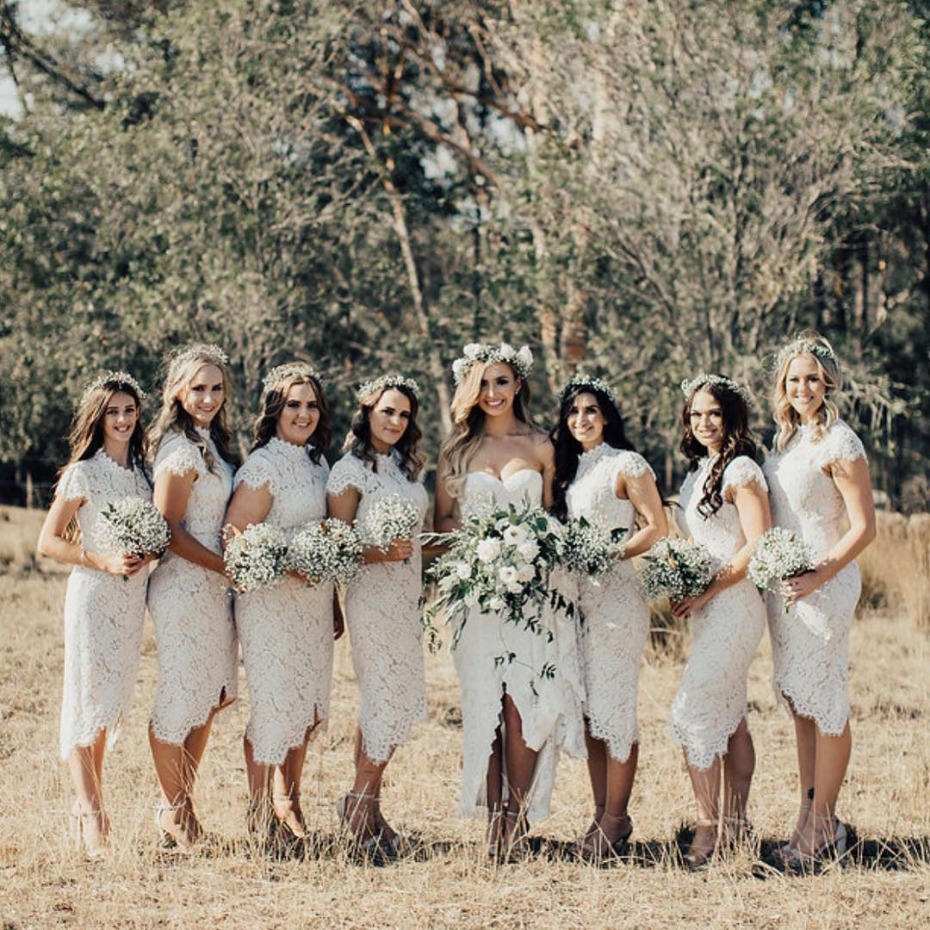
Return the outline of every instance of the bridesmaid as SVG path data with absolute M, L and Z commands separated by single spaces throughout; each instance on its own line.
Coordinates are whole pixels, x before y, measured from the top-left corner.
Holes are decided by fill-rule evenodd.
M 162 408 L 152 429 L 152 444 L 157 450 L 154 466 L 154 502 L 171 527 L 171 544 L 150 578 L 148 601 L 157 639 L 158 669 L 156 692 L 149 728 L 150 744 L 163 799 L 155 817 L 165 845 L 189 849 L 202 839 L 203 831 L 194 811 L 192 796 L 197 774 L 216 712 L 234 702 L 237 692 L 237 641 L 220 543 L 221 532 L 237 459 L 232 450 L 226 412 L 230 391 L 227 357 L 215 346 L 198 344 L 179 351 L 170 360 L 164 387 Z
M 269 826 L 287 842 L 300 843 L 307 834 L 300 802 L 301 778 L 310 735 L 328 719 L 334 639 L 341 635 L 341 613 L 334 614 L 333 584 L 307 585 L 306 579 L 296 575 L 282 579 L 276 586 L 236 595 L 236 619 L 250 695 L 251 715 L 243 741 L 251 801 L 247 820 L 250 831 L 260 836 Z M 235 491 L 227 512 L 227 534 L 267 521 L 291 533 L 308 522 L 321 520 L 326 514 L 326 482 L 330 471 L 323 455 L 330 441 L 329 410 L 319 377 L 308 364 L 294 362 L 274 368 L 265 378 L 260 412 L 254 423 L 252 452 L 235 477 Z
M 746 718 L 748 668 L 765 627 L 765 608 L 757 591 L 745 574 L 758 537 L 771 526 L 766 481 L 755 459 L 756 448 L 748 426 L 748 396 L 741 386 L 721 375 L 703 374 L 681 385 L 686 397 L 682 415 L 684 434 L 680 448 L 689 461 L 689 472 L 681 488 L 679 507 L 686 531 L 709 550 L 717 568 L 705 592 L 672 605 L 677 618 L 692 617 L 693 647 L 672 707 L 670 722 L 674 741 L 683 747 L 698 810 L 697 826 L 685 862 L 691 868 L 707 866 L 721 841 L 739 840 L 745 830 L 745 811 L 755 764 L 755 753 Z M 720 808 L 722 776 L 723 804 Z
M 811 547 L 815 569 L 783 581 L 781 595 L 770 598 L 768 616 L 772 641 L 776 692 L 788 703 L 795 725 L 801 798 L 798 818 L 785 854 L 788 865 L 803 868 L 824 857 L 846 852 L 847 828 L 837 820 L 835 808 L 852 749 L 849 722 L 848 667 L 849 630 L 862 586 L 855 559 L 875 537 L 876 528 L 869 468 L 861 441 L 840 416 L 834 397 L 842 386 L 837 357 L 827 340 L 813 333 L 801 334 L 779 353 L 774 396 L 774 418 L 779 430 L 765 470 L 771 486 L 774 522 L 791 530 Z
M 136 677 L 143 626 L 146 572 L 142 570 L 152 558 L 102 551 L 95 533 L 99 516 L 106 505 L 121 498 L 136 497 L 151 501 L 151 485 L 145 467 L 146 441 L 141 420 L 142 389 L 126 372 L 105 372 L 86 389 L 77 410 L 69 437 L 72 457 L 62 473 L 38 542 L 38 553 L 75 566 L 69 578 L 65 602 L 64 643 L 64 681 L 60 736 L 61 757 L 67 762 L 76 796 L 72 817 L 73 830 L 89 860 L 105 857 L 110 824 L 104 809 L 103 776 L 106 747 L 115 739 L 129 705 Z
M 386 550 L 366 546 L 362 575 L 348 587 L 345 597 L 345 617 L 351 639 L 353 662 L 361 697 L 356 738 L 354 783 L 339 805 L 339 817 L 349 827 L 362 851 L 396 853 L 403 841 L 381 814 L 380 798 L 383 775 L 394 750 L 405 742 L 414 723 L 426 717 L 425 676 L 419 606 L 421 587 L 421 550 L 417 538 L 396 538 Z M 361 386 L 343 458 L 334 465 L 328 484 L 328 505 L 330 516 L 363 526 L 373 504 L 388 497 L 406 498 L 419 510 L 421 524 L 427 508 L 427 493 L 419 478 L 424 463 L 418 448 L 422 434 L 416 420 L 419 406 L 419 388 L 415 381 L 391 373 Z
M 587 760 L 595 806 L 594 820 L 576 850 L 584 860 L 596 861 L 625 851 L 634 826 L 627 812 L 638 760 L 637 686 L 640 661 L 649 627 L 650 613 L 630 560 L 668 533 L 668 525 L 652 469 L 628 441 L 612 389 L 600 379 L 576 375 L 561 391 L 558 423 L 553 433 L 556 460 L 553 512 L 560 520 L 582 517 L 612 534 L 622 531 L 623 552 L 613 569 L 595 578 L 578 577 L 578 601 L 584 621 L 578 629 L 583 688 Z

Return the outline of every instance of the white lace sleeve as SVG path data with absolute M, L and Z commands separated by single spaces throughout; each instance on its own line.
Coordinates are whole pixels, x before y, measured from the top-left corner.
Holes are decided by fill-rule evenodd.
M 345 492 L 350 486 L 362 494 L 366 492 L 368 483 L 366 470 L 362 462 L 351 453 L 349 453 L 334 464 L 330 472 L 327 484 L 327 494 L 339 495 Z
M 845 422 L 837 421 L 830 429 L 822 441 L 822 451 L 820 455 L 820 464 L 823 469 L 835 462 L 853 462 L 860 458 L 866 459 L 865 448 L 857 435 Z
M 634 478 L 639 478 L 648 473 L 655 480 L 655 473 L 649 464 L 642 456 L 635 452 L 626 450 L 617 457 L 617 463 L 613 477 L 615 482 L 617 474 L 622 474 L 627 477 Z
M 64 500 L 88 500 L 90 496 L 90 490 L 85 468 L 82 463 L 78 462 L 69 466 L 62 475 L 57 486 L 56 495 Z
M 243 483 L 254 490 L 267 486 L 272 495 L 277 496 L 273 487 L 274 472 L 265 454 L 252 453 L 235 475 L 234 488 L 238 488 Z
M 194 470 L 199 477 L 207 469 L 202 454 L 187 438 L 179 435 L 174 435 L 164 440 L 156 457 L 154 468 L 154 478 L 166 471 L 178 475 L 185 475 Z
M 754 483 L 767 493 L 768 489 L 767 482 L 759 465 L 747 456 L 738 456 L 728 464 L 724 471 L 721 491 L 723 495 L 729 490 L 744 487 Z

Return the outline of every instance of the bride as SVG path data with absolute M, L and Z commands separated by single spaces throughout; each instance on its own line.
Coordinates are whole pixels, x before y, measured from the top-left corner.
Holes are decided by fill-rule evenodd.
M 578 677 L 571 648 L 575 631 L 559 632 L 557 619 L 550 622 L 554 636 L 533 632 L 493 614 L 478 616 L 471 612 L 453 654 L 461 686 L 463 725 L 463 768 L 460 810 L 466 817 L 488 809 L 488 855 L 507 858 L 524 846 L 530 821 L 547 817 L 558 746 L 570 741 L 569 750 L 582 755 L 577 679 L 569 688 L 567 677 Z M 550 506 L 555 455 L 550 439 L 531 425 L 527 411 L 529 392 L 526 378 L 533 361 L 527 346 L 517 351 L 508 345 L 471 344 L 453 367 L 456 389 L 451 406 L 453 430 L 441 449 L 436 490 L 435 529 L 442 534 L 456 529 L 468 515 L 503 506 Z M 539 678 L 538 671 L 551 662 L 556 670 L 553 678 Z

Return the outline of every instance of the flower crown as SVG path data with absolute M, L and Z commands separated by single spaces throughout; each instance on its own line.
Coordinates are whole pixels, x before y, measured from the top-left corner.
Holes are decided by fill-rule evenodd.
M 277 384 L 289 378 L 312 378 L 320 382 L 320 376 L 313 367 L 307 363 L 296 362 L 279 365 L 267 372 L 262 382 L 263 393 L 267 393 Z
M 216 345 L 203 343 L 195 343 L 177 350 L 168 355 L 170 368 L 179 367 L 198 358 L 205 360 L 205 364 L 209 363 L 224 368 L 229 364 L 229 357 Z
M 381 393 L 390 388 L 407 388 L 419 402 L 421 392 L 420 387 L 416 381 L 398 374 L 386 374 L 376 379 L 362 383 L 357 390 L 357 399 L 360 403 L 367 397 L 375 393 Z
M 680 387 L 685 396 L 689 397 L 699 388 L 704 385 L 719 385 L 737 394 L 747 406 L 753 406 L 753 399 L 747 388 L 727 377 L 715 374 L 701 373 L 691 380 L 683 379 L 680 383 Z
M 600 378 L 587 375 L 582 373 L 577 373 L 566 384 L 562 390 L 560 396 L 560 404 L 562 404 L 570 394 L 584 388 L 588 388 L 596 390 L 604 394 L 612 403 L 616 404 L 616 398 L 613 390 L 610 384 Z
M 108 370 L 103 372 L 86 387 L 81 396 L 80 406 L 83 407 L 88 401 L 94 392 L 109 383 L 118 383 L 130 386 L 135 392 L 140 402 L 146 397 L 146 393 L 135 379 L 128 372 Z
M 508 364 L 519 378 L 525 380 L 533 366 L 533 355 L 528 346 L 522 346 L 518 351 L 510 344 L 503 342 L 499 345 L 480 343 L 472 343 L 464 346 L 463 355 L 452 364 L 453 377 L 456 387 L 462 382 L 475 363 L 493 363 L 502 362 Z
M 794 339 L 780 350 L 776 357 L 776 370 L 780 370 L 787 361 L 799 355 L 808 354 L 820 359 L 831 361 L 834 366 L 838 366 L 838 360 L 832 347 L 827 340 L 819 336 L 801 335 Z

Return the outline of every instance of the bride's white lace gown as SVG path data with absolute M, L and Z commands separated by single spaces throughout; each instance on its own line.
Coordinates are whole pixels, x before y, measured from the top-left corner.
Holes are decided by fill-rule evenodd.
M 60 736 L 61 759 L 68 759 L 77 747 L 90 747 L 101 729 L 108 729 L 108 741 L 114 740 L 129 706 L 138 666 L 143 626 L 147 569 L 142 570 L 127 578 L 79 566 L 75 566 L 68 579 L 64 612 L 64 676 Z M 83 500 L 76 515 L 83 548 L 92 553 L 103 552 L 96 535 L 100 513 L 111 502 L 128 496 L 151 500 L 151 487 L 141 470 L 122 468 L 101 449 L 92 458 L 71 464 L 62 475 L 55 494 L 65 501 Z
M 860 572 L 854 560 L 809 596 L 796 602 L 787 612 L 780 594 L 768 596 L 768 615 L 772 644 L 776 693 L 789 699 L 799 714 L 814 719 L 821 732 L 838 736 L 844 731 L 849 715 L 848 676 L 849 630 L 861 589 Z M 844 532 L 845 506 L 833 480 L 823 470 L 832 464 L 866 458 L 861 440 L 844 421 L 836 421 L 816 443 L 810 427 L 801 426 L 783 452 L 771 454 L 764 470 L 769 480 L 774 524 L 791 530 L 811 547 L 814 563 L 823 559 Z
M 577 579 L 579 602 L 584 618 L 577 631 L 582 673 L 585 715 L 591 736 L 606 742 L 611 757 L 619 761 L 627 761 L 633 744 L 639 739 L 637 720 L 637 690 L 640 662 L 649 628 L 650 613 L 631 560 L 622 560 L 609 571 L 599 576 L 582 576 Z M 576 476 L 566 494 L 569 518 L 582 517 L 609 532 L 624 528 L 630 536 L 634 530 L 635 510 L 631 502 L 616 496 L 615 490 L 619 474 L 634 478 L 653 473 L 647 462 L 635 452 L 615 449 L 605 442 L 580 456 Z
M 534 823 L 548 817 L 559 747 L 577 756 L 584 755 L 580 678 L 577 656 L 575 622 L 561 613 L 548 613 L 544 619 L 554 635 L 552 639 L 505 620 L 498 614 L 469 611 L 452 657 L 460 680 L 463 724 L 463 762 L 460 813 L 464 816 L 479 816 L 487 810 L 486 776 L 505 691 L 511 697 L 520 714 L 525 744 L 539 752 L 527 805 L 527 817 Z M 461 509 L 463 518 L 507 505 L 539 507 L 542 501 L 543 475 L 530 469 L 522 469 L 502 480 L 487 472 L 470 472 L 466 475 Z M 555 677 L 541 678 L 539 672 L 547 665 L 555 665 Z M 512 654 L 513 661 L 497 661 Z
M 415 538 L 413 555 L 405 565 L 404 560 L 363 565 L 360 576 L 347 588 L 345 599 L 346 622 L 351 640 L 353 664 L 360 688 L 359 723 L 365 755 L 375 763 L 387 762 L 393 748 L 405 742 L 413 725 L 427 716 L 425 676 L 419 603 L 421 588 L 421 547 Z M 413 502 L 419 510 L 421 524 L 427 508 L 427 493 L 421 482 L 408 480 L 399 465 L 395 454 L 377 455 L 377 473 L 350 451 L 334 465 L 328 483 L 328 493 L 338 495 L 351 487 L 361 495 L 355 519 L 363 525 L 374 502 L 387 496 L 401 496 Z
M 328 718 L 333 658 L 333 585 L 329 583 L 308 587 L 302 580 L 287 575 L 275 586 L 236 595 L 236 622 L 249 689 L 251 712 L 246 734 L 258 763 L 282 764 L 288 751 L 303 744 L 307 730 Z M 320 521 L 326 514 L 326 485 L 329 469 L 324 459 L 314 465 L 305 446 L 292 445 L 273 436 L 266 445 L 254 451 L 236 474 L 235 486 L 245 485 L 253 489 L 267 488 L 274 501 L 265 521 L 280 527 L 288 538 L 305 523 Z
M 212 709 L 222 702 L 231 702 L 237 696 L 237 641 L 228 581 L 223 577 L 168 550 L 150 577 L 148 603 L 156 633 L 158 670 L 151 725 L 158 740 L 171 744 L 181 744 L 192 730 L 206 723 Z M 197 429 L 216 460 L 212 472 L 207 466 L 200 449 L 184 435 L 174 432 L 165 435 L 159 447 L 154 464 L 155 481 L 165 471 L 182 476 L 192 471 L 196 473 L 181 525 L 204 546 L 219 554 L 222 526 L 232 486 L 233 468 L 220 457 L 207 429 Z
M 729 738 L 746 715 L 748 668 L 765 629 L 765 607 L 757 590 L 747 577 L 716 595 L 702 610 L 691 615 L 693 647 L 671 710 L 670 723 L 673 741 L 684 747 L 690 765 L 699 769 L 708 769 L 717 756 L 725 753 Z M 697 510 L 705 482 L 715 458 L 702 459 L 697 469 L 689 473 L 682 486 L 679 503 L 683 527 L 696 541 L 705 545 L 713 558 L 715 571 L 746 543 L 736 506 L 725 499 L 727 491 L 754 483 L 765 490 L 766 484 L 761 468 L 749 457 L 737 456 L 724 469 L 721 493 L 725 501 L 717 512 L 705 519 Z

